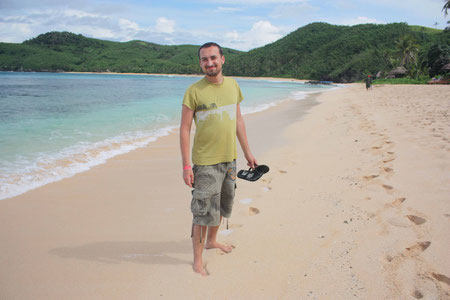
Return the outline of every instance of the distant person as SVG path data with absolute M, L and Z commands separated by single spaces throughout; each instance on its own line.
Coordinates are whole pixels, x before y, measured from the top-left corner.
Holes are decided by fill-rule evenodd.
M 371 75 L 368 75 L 365 80 L 366 84 L 366 90 L 372 89 L 372 80 Z
M 202 258 L 203 249 L 217 248 L 226 253 L 232 252 L 232 246 L 220 244 L 215 240 L 222 217 L 229 218 L 231 214 L 236 185 L 236 135 L 239 141 L 249 166 L 253 169 L 258 164 L 250 150 L 247 139 L 245 126 L 240 109 L 240 103 L 243 99 L 240 87 L 234 79 L 223 76 L 222 69 L 225 59 L 221 47 L 215 43 L 206 43 L 200 47 L 198 52 L 200 65 L 205 77 L 192 85 L 187 89 L 183 100 L 180 130 L 180 144 L 183 167 L 183 177 L 185 184 L 194 189 L 192 193 L 191 210 L 193 214 L 192 235 L 194 258 L 193 267 L 194 271 L 204 276 L 208 275 L 203 265 Z M 193 167 L 191 167 L 190 156 L 190 133 L 193 118 L 195 120 L 196 128 L 192 156 Z

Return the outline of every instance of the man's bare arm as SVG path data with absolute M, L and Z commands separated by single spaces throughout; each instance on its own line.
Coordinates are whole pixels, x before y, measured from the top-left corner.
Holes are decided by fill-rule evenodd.
M 257 162 L 250 150 L 246 133 L 245 123 L 240 110 L 240 105 L 238 102 L 237 107 L 237 124 L 236 122 L 237 130 L 237 136 L 245 157 L 248 163 L 246 164 L 249 166 L 254 169 L 257 165 Z
M 193 110 L 182 104 L 182 112 L 180 128 L 180 147 L 183 167 L 191 164 L 190 159 L 190 134 L 194 112 Z M 193 171 L 190 169 L 186 170 L 183 170 L 183 179 L 186 185 L 192 187 L 194 182 L 194 178 Z

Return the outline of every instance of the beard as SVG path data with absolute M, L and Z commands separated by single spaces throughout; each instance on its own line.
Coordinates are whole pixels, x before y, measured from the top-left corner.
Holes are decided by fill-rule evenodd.
M 215 69 L 209 69 L 205 67 L 205 71 L 204 71 L 206 75 L 213 77 L 215 77 L 220 74 L 221 70 L 221 68 L 216 65 L 214 65 Z

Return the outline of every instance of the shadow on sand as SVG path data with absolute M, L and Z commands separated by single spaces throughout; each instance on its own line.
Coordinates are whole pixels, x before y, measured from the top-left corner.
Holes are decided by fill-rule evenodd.
M 180 259 L 170 255 L 173 254 L 190 254 L 192 250 L 191 240 L 176 242 L 163 242 L 127 241 L 121 242 L 109 241 L 93 243 L 75 247 L 66 247 L 56 248 L 49 251 L 50 254 L 58 256 L 62 258 L 72 258 L 105 263 L 110 264 L 119 264 L 122 262 L 130 262 L 142 264 L 168 264 L 172 265 L 185 264 L 192 264 L 192 261 Z

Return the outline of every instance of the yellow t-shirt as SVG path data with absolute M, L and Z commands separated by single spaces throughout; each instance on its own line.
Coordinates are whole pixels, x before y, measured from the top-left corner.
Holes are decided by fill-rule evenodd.
M 238 84 L 233 78 L 225 77 L 221 84 L 215 84 L 211 83 L 205 78 L 191 85 L 187 90 L 184 96 L 183 104 L 194 111 L 194 119 L 196 127 L 192 152 L 192 160 L 195 165 L 212 165 L 224 162 L 229 162 L 235 160 L 237 156 L 236 145 L 236 112 L 237 104 L 244 100 Z

